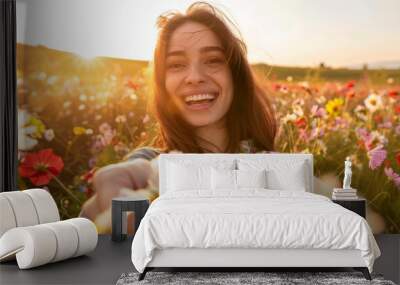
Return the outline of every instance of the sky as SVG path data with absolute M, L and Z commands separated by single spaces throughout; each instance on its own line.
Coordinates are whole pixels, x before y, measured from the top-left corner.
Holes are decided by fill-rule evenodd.
M 219 8 L 235 23 L 248 47 L 248 56 L 251 63 L 262 62 L 278 65 L 297 66 L 314 66 L 322 62 L 331 67 L 349 66 L 354 64 L 400 60 L 400 0 L 233 0 L 216 0 L 208 2 Z M 131 59 L 151 60 L 157 36 L 156 20 L 159 15 L 169 10 L 176 10 L 183 12 L 194 1 L 186 0 L 17 0 L 17 42 L 33 45 L 43 45 L 51 48 L 75 53 L 85 58 L 100 56 Z

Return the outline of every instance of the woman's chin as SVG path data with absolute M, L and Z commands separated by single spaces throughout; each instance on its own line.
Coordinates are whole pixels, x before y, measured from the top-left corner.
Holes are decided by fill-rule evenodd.
M 195 117 L 197 118 L 189 118 L 186 120 L 189 124 L 195 128 L 203 128 L 214 125 L 219 121 L 213 119 L 209 117 L 211 116 L 208 116 L 204 118 Z
M 201 122 L 198 121 L 194 122 L 189 122 L 190 125 L 194 128 L 203 128 L 208 126 L 212 124 L 212 122 L 207 121 Z

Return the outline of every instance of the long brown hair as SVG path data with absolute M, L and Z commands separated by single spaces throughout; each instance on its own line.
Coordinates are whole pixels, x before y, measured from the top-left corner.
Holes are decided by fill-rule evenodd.
M 187 153 L 195 153 L 212 152 L 207 149 L 200 147 L 196 140 L 202 139 L 195 135 L 193 128 L 183 119 L 166 91 L 165 82 L 165 62 L 169 39 L 174 31 L 180 26 L 187 22 L 196 22 L 202 24 L 212 30 L 222 43 L 232 75 L 234 92 L 231 106 L 226 115 L 226 121 L 229 138 L 228 146 L 225 152 L 230 153 L 240 152 L 240 141 L 247 139 L 252 139 L 254 145 L 257 149 L 270 151 L 274 150 L 274 142 L 277 130 L 277 126 L 274 112 L 266 93 L 258 83 L 247 59 L 247 49 L 245 43 L 229 29 L 228 24 L 235 26 L 221 11 L 206 2 L 196 2 L 187 9 L 185 15 L 178 12 L 168 12 L 160 16 L 157 21 L 159 31 L 158 38 L 154 54 L 154 75 L 153 97 L 150 102 L 149 111 L 154 114 L 158 122 L 158 134 L 152 144 L 163 151 L 178 150 Z

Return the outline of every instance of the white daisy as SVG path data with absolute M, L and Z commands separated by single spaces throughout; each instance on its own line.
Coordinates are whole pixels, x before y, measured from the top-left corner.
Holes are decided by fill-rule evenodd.
M 37 130 L 36 126 L 30 125 L 28 125 L 29 119 L 30 121 L 31 115 L 25 110 L 19 109 L 18 112 L 18 149 L 24 151 L 30 150 L 31 149 L 35 146 L 36 146 L 38 142 L 39 141 L 31 137 L 31 135 L 35 133 Z
M 368 111 L 374 112 L 383 107 L 382 99 L 381 96 L 378 95 L 374 93 L 371 93 L 364 101 L 365 106 L 370 110 Z

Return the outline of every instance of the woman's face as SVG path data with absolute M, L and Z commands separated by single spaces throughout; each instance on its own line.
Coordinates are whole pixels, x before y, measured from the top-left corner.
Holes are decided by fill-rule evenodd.
M 231 73 L 223 51 L 222 45 L 217 37 L 210 29 L 203 25 L 195 22 L 187 22 L 179 27 L 173 32 L 168 44 L 166 59 L 166 89 L 183 117 L 189 124 L 195 127 L 203 127 L 209 125 L 218 123 L 224 119 L 225 115 L 229 109 L 233 98 L 233 86 Z

